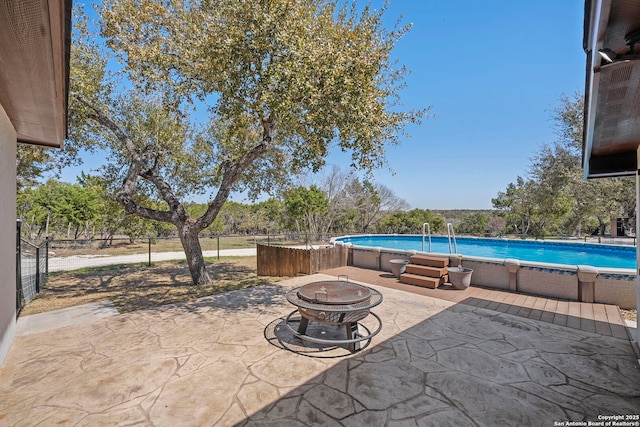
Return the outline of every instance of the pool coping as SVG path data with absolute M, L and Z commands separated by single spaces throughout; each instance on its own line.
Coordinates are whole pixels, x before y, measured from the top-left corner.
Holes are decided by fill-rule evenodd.
M 602 250 L 612 250 L 636 253 L 636 246 L 627 246 L 585 242 L 554 241 L 542 240 L 525 240 L 490 238 L 484 238 L 469 236 L 463 237 L 456 237 L 456 241 L 473 240 L 477 240 L 501 242 L 505 242 L 516 245 L 525 245 L 534 243 L 547 246 L 580 247 L 588 246 Z M 359 234 L 357 235 L 345 235 L 331 238 L 330 245 L 337 245 L 352 246 L 355 248 L 367 248 L 368 250 L 380 248 L 387 250 L 408 251 L 416 251 L 416 253 L 425 253 L 440 256 L 448 256 L 454 253 L 428 251 L 409 249 L 388 248 L 377 246 L 371 246 L 355 244 L 351 242 L 344 242 L 339 239 L 344 239 L 360 237 L 386 237 L 414 239 L 423 235 L 415 234 Z M 525 260 L 514 258 L 519 260 L 522 265 L 540 268 L 565 269 L 568 267 L 575 267 L 579 264 L 566 264 Z M 593 266 L 600 272 L 604 274 L 619 274 L 624 275 L 631 274 L 635 275 L 636 268 L 624 268 L 600 266 Z M 502 262 L 506 259 L 512 258 L 498 258 L 486 257 L 475 255 L 468 255 L 461 253 L 467 258 L 473 258 L 479 261 L 484 260 L 488 262 Z M 443 239 L 447 240 L 447 236 L 438 235 L 431 238 Z
M 601 268 L 585 265 L 555 264 L 520 260 L 510 258 L 504 259 L 475 256 L 464 256 L 463 261 L 464 266 L 475 270 L 472 279 L 472 284 L 493 288 L 524 292 L 549 297 L 586 302 L 612 304 L 628 309 L 636 309 L 636 272 L 632 269 L 610 268 Z M 452 254 L 355 245 L 351 243 L 342 244 L 349 248 L 348 265 L 392 272 L 390 259 L 407 259 L 416 254 L 439 256 L 449 258 L 451 265 L 458 265 L 458 254 Z M 332 240 L 332 244 L 339 245 L 342 243 Z

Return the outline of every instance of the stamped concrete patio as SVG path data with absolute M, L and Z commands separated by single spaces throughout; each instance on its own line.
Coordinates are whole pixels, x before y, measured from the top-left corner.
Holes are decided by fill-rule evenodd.
M 383 330 L 367 347 L 352 356 L 344 349 L 301 345 L 283 325 L 283 319 L 293 308 L 283 296 L 292 287 L 335 276 L 314 275 L 156 309 L 112 316 L 17 337 L 0 372 L 0 425 L 38 425 L 263 426 L 325 425 L 330 426 L 495 426 L 499 425 L 554 426 L 554 422 L 597 420 L 600 415 L 640 414 L 640 370 L 628 339 L 574 328 L 481 307 L 374 285 L 386 298 L 374 311 L 384 320 Z

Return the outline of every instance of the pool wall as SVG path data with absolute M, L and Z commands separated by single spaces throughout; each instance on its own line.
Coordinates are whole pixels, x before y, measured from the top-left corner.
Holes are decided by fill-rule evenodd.
M 625 309 L 636 309 L 636 292 L 635 271 L 628 269 L 609 269 L 586 266 L 574 266 L 523 261 L 512 259 L 499 259 L 470 256 L 464 256 L 463 266 L 474 270 L 471 281 L 472 284 L 492 288 L 508 290 L 561 299 L 595 303 L 613 304 Z M 456 254 L 430 253 L 412 250 L 388 249 L 376 247 L 354 246 L 347 244 L 349 248 L 348 264 L 357 267 L 391 272 L 390 259 L 408 259 L 415 254 L 428 254 L 438 256 L 449 257 L 451 266 L 458 266 L 458 259 Z M 335 245 L 343 245 L 339 241 Z

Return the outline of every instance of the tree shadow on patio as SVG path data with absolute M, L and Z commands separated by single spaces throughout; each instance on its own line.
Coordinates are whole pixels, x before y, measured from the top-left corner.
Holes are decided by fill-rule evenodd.
M 325 370 L 311 375 L 293 390 L 234 424 L 238 426 L 323 424 L 328 425 L 545 425 L 554 421 L 576 421 L 597 420 L 600 414 L 635 414 L 640 400 L 639 373 L 629 341 L 487 310 L 461 303 L 444 308 L 421 297 L 386 300 L 381 306 L 382 316 L 389 329 L 384 340 L 375 339 L 372 347 L 332 364 Z M 265 383 L 275 384 L 295 366 L 300 376 L 318 363 L 306 362 L 312 354 L 310 348 L 307 354 L 278 353 L 252 368 Z M 278 319 L 273 322 L 274 336 L 282 336 L 282 321 Z M 273 337 L 266 331 L 265 338 L 271 342 Z M 413 321 L 418 309 L 420 321 Z

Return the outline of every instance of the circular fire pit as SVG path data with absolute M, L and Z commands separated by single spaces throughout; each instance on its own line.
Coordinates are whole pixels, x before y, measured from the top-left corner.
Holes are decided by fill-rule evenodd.
M 369 310 L 382 302 L 382 295 L 374 289 L 342 280 L 314 282 L 291 290 L 286 295 L 288 301 L 297 307 L 286 319 L 287 326 L 297 337 L 311 342 L 323 344 L 348 344 L 350 351 L 354 352 L 360 350 L 359 343 L 375 336 L 381 329 L 381 319 Z M 347 340 L 340 340 L 312 337 L 306 334 L 307 327 L 310 320 L 328 325 L 346 325 Z M 370 313 L 378 322 L 378 328 L 372 333 L 367 329 L 367 335 L 360 334 L 357 321 L 366 318 Z M 297 312 L 302 316 L 297 331 L 288 324 L 293 321 L 291 317 Z

